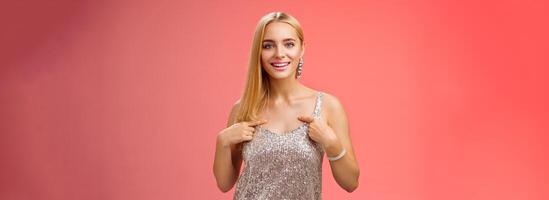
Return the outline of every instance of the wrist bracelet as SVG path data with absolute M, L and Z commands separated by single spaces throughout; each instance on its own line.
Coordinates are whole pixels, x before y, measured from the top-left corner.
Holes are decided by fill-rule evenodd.
M 330 161 L 334 161 L 338 160 L 343 157 L 346 153 L 346 151 L 344 147 L 343 149 L 337 156 L 333 157 L 327 156 L 328 160 Z

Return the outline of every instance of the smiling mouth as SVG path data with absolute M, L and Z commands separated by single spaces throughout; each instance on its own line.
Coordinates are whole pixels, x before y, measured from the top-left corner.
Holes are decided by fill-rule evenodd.
M 277 62 L 275 63 L 270 63 L 272 67 L 273 66 L 275 69 L 275 70 L 279 71 L 283 71 L 284 70 L 289 66 L 290 62 Z

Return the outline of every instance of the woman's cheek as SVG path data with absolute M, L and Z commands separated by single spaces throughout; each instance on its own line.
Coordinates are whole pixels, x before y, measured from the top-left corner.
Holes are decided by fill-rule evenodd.
M 293 58 L 297 58 L 300 54 L 300 51 L 298 50 L 293 50 L 292 52 L 291 50 L 291 55 Z

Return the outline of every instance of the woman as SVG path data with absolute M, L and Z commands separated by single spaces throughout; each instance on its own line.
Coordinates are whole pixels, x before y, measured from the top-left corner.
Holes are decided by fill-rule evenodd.
M 247 82 L 243 96 L 233 107 L 229 116 L 227 127 L 218 134 L 214 164 L 214 174 L 220 191 L 227 192 L 237 183 L 234 199 L 321 199 L 321 184 L 322 160 L 325 152 L 330 162 L 333 176 L 338 184 L 348 192 L 354 191 L 358 185 L 359 171 L 348 132 L 348 124 L 346 114 L 341 104 L 334 96 L 308 88 L 298 81 L 303 65 L 303 56 L 305 48 L 303 33 L 300 25 L 296 19 L 286 13 L 272 12 L 263 17 L 257 25 L 252 47 Z M 246 162 L 242 173 L 239 177 L 242 161 Z

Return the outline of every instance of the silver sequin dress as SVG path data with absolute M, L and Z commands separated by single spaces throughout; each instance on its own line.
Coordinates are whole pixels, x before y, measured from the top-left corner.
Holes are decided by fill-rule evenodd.
M 308 124 L 304 123 L 297 128 L 291 131 L 284 133 L 276 133 L 261 127 L 256 127 L 256 134 L 253 140 L 243 144 L 242 150 L 244 165 L 243 171 L 237 182 L 234 200 L 261 200 L 272 199 L 281 200 L 285 199 L 292 200 L 317 200 L 321 199 L 322 163 L 324 152 L 320 145 L 309 138 L 307 132 L 308 128 Z M 323 92 L 318 92 L 316 99 L 315 107 L 312 115 L 316 120 L 320 117 Z

